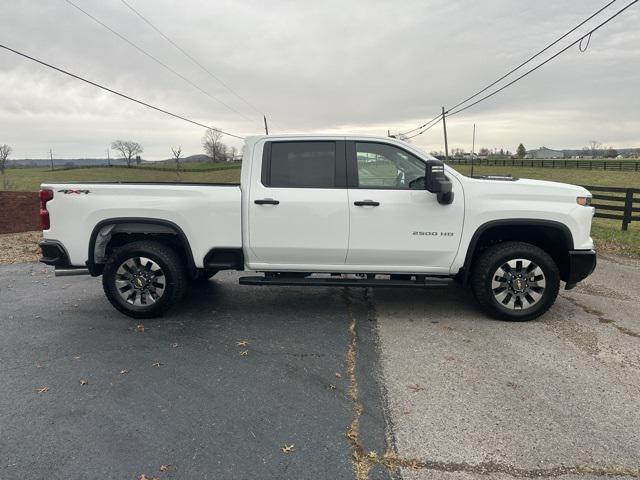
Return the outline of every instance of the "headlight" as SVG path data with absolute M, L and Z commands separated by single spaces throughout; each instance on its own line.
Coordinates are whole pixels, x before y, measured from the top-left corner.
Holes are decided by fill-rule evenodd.
M 590 196 L 581 196 L 576 198 L 576 202 L 580 205 L 585 206 L 589 206 L 591 203 L 592 197 Z

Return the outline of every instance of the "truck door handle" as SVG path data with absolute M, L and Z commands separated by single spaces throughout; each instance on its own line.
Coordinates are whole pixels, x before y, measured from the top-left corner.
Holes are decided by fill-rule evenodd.
M 266 199 L 259 199 L 254 201 L 255 204 L 260 205 L 278 205 L 280 202 L 277 200 L 276 200 L 268 198 Z
M 380 202 L 369 200 L 365 200 L 363 201 L 355 201 L 354 204 L 356 206 L 371 206 L 376 207 L 380 205 Z

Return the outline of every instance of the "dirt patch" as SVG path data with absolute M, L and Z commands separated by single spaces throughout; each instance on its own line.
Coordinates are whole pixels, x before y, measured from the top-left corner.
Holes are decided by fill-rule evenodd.
M 10 264 L 32 262 L 38 261 L 40 257 L 40 250 L 37 242 L 43 237 L 40 231 L 31 232 L 8 234 L 0 234 L 0 264 Z

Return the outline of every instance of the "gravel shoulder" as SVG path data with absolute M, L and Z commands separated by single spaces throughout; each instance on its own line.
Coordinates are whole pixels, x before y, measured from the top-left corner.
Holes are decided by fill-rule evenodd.
M 383 365 L 396 450 L 400 458 L 414 462 L 418 469 L 405 468 L 402 472 L 405 479 L 455 478 L 460 479 L 530 477 L 543 478 L 578 475 L 582 478 L 640 477 L 640 321 L 638 317 L 640 286 L 640 265 L 638 261 L 606 256 L 601 258 L 596 272 L 575 290 L 563 291 L 553 309 L 537 321 L 519 324 L 494 321 L 483 316 L 468 293 L 454 288 L 437 291 L 412 291 L 402 295 L 386 290 L 374 292 Z
M 38 246 L 38 241 L 42 238 L 42 234 L 39 230 L 35 232 L 30 232 L 11 234 L 0 234 L 0 264 L 9 264 L 33 262 L 37 262 L 40 257 L 40 250 Z

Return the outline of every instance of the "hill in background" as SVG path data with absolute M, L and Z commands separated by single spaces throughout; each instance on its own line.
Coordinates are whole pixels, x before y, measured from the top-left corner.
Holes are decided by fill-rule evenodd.
M 108 158 L 90 158 L 68 159 L 53 159 L 54 167 L 71 166 L 104 166 L 108 165 Z M 8 159 L 8 167 L 16 166 L 29 167 L 51 167 L 51 159 Z M 180 159 L 181 164 L 190 163 L 201 163 L 210 162 L 209 157 L 203 154 L 196 154 Z M 141 164 L 150 165 L 159 164 L 175 163 L 175 159 L 171 159 L 152 161 L 148 161 L 143 159 Z M 118 158 L 111 158 L 110 163 L 114 166 L 122 166 L 126 165 L 126 160 Z

